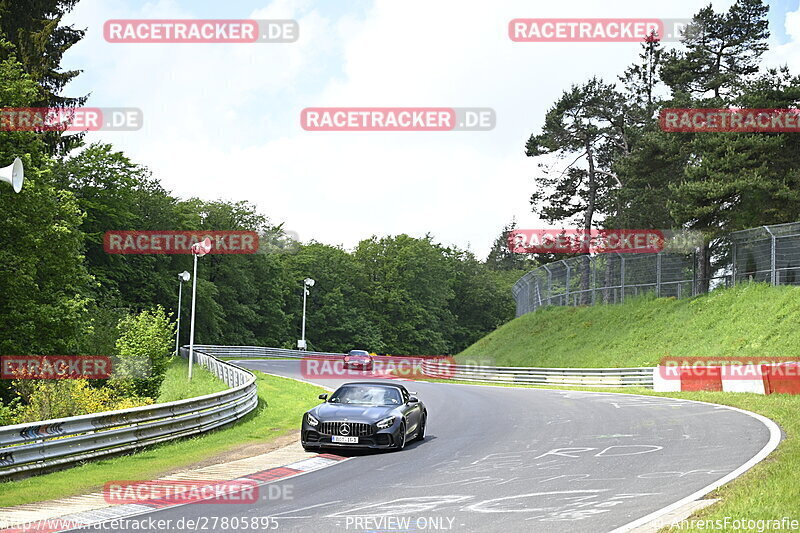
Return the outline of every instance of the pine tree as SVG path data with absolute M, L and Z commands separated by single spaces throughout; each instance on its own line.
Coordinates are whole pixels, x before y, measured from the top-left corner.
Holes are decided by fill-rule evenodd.
M 83 105 L 87 97 L 64 97 L 61 93 L 65 86 L 82 71 L 76 70 L 61 70 L 61 63 L 63 56 L 67 50 L 83 38 L 85 31 L 61 24 L 62 18 L 73 9 L 78 0 L 0 0 L 0 37 L 13 44 L 13 50 L 0 49 L 0 59 L 7 59 L 12 52 L 25 71 L 40 87 L 40 94 L 30 107 L 72 108 Z M 80 145 L 82 133 L 66 135 L 57 131 L 40 134 L 52 154 L 63 154 Z

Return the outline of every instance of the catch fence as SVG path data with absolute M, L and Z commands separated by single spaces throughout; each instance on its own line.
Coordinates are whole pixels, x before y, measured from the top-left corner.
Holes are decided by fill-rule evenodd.
M 690 297 L 712 290 L 748 281 L 765 282 L 773 284 L 800 284 L 800 222 L 742 230 L 712 241 L 706 255 L 697 250 L 691 253 L 611 253 L 579 256 L 544 265 L 526 274 L 516 282 L 512 290 L 516 303 L 516 315 L 520 316 L 549 305 L 589 305 L 619 303 L 630 297 L 648 293 L 660 297 Z

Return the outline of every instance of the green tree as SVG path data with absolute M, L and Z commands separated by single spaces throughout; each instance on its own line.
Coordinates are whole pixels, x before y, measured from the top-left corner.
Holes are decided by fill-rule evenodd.
M 671 50 L 664 62 L 661 75 L 676 99 L 682 100 L 688 97 L 697 99 L 712 98 L 719 103 L 730 100 L 737 95 L 744 83 L 758 73 L 760 57 L 768 48 L 769 33 L 767 16 L 768 8 L 762 0 L 737 0 L 727 13 L 716 13 L 710 5 L 704 8 L 694 16 L 681 38 L 684 50 Z
M 54 169 L 54 183 L 59 187 L 71 192 L 77 199 L 81 209 L 86 215 L 81 227 L 85 235 L 87 266 L 98 282 L 94 296 L 107 307 L 141 309 L 177 298 L 175 274 L 189 264 L 184 256 L 154 255 L 124 255 L 107 253 L 102 244 L 106 230 L 149 230 L 190 229 L 192 214 L 177 209 L 177 200 L 167 193 L 146 167 L 134 162 L 108 144 L 93 144 L 74 156 L 66 159 Z
M 197 223 L 193 229 L 254 231 L 259 234 L 259 254 L 210 254 L 201 259 L 201 266 L 198 272 L 198 305 L 204 305 L 205 315 L 197 325 L 197 338 L 204 342 L 236 344 L 247 344 L 258 343 L 270 345 L 282 345 L 288 334 L 288 319 L 283 310 L 287 294 L 284 269 L 278 257 L 282 250 L 272 245 L 282 233 L 282 228 L 270 224 L 269 219 L 248 202 L 201 201 L 195 198 L 180 204 L 179 208 L 193 214 Z
M 54 354 L 73 353 L 84 328 L 85 309 L 88 302 L 85 291 L 92 281 L 84 266 L 82 251 L 83 237 L 79 229 L 83 215 L 70 192 L 57 190 L 49 181 L 50 165 L 41 142 L 32 132 L 6 132 L 0 138 L 0 164 L 7 165 L 16 157 L 22 157 L 26 178 L 21 192 L 17 194 L 3 184 L 0 188 L 0 269 L 5 275 L 0 276 L 0 354 Z M 30 106 L 36 93 L 36 85 L 12 56 L 0 62 L 0 107 Z
M 593 229 L 596 215 L 614 213 L 614 189 L 621 184 L 614 171 L 613 164 L 620 154 L 629 152 L 630 144 L 627 140 L 627 135 L 624 100 L 614 87 L 595 78 L 580 86 L 572 85 L 547 113 L 542 133 L 530 137 L 526 144 L 526 155 L 533 158 L 554 154 L 559 161 L 570 160 L 569 164 L 561 170 L 550 170 L 541 162 L 542 176 L 536 183 L 531 202 L 534 212 L 550 223 L 559 222 L 577 223 L 582 230 L 589 231 Z M 587 298 L 590 279 L 588 259 L 580 270 L 582 298 Z
M 297 253 L 285 256 L 289 294 L 287 302 L 287 313 L 291 320 L 291 339 L 300 338 L 302 314 L 303 280 L 310 277 L 317 282 L 309 292 L 307 304 L 307 337 L 309 346 L 319 350 L 341 352 L 356 348 L 360 348 L 383 353 L 387 348 L 382 339 L 378 321 L 371 315 L 367 291 L 368 281 L 363 266 L 349 253 L 341 248 L 314 242 L 301 247 Z
M 447 332 L 454 324 L 454 318 L 448 304 L 453 297 L 451 280 L 453 276 L 452 265 L 446 255 L 448 250 L 432 242 L 432 237 L 415 238 L 402 234 L 397 236 L 380 238 L 374 237 L 360 242 L 355 251 L 355 258 L 361 265 L 368 279 L 366 290 L 369 301 L 368 306 L 371 316 L 375 317 L 385 345 L 390 352 L 403 354 L 448 353 L 452 348 L 452 343 L 448 340 Z
M 143 311 L 135 315 L 126 316 L 118 324 L 119 337 L 116 343 L 116 356 L 110 387 L 118 391 L 124 391 L 130 396 L 157 398 L 162 383 L 174 349 L 174 324 L 170 321 L 162 307 L 158 306 L 153 309 Z
M 685 50 L 674 50 L 664 61 L 661 76 L 673 92 L 672 100 L 664 103 L 666 107 L 725 107 L 747 99 L 744 95 L 757 75 L 761 56 L 767 50 L 769 33 L 767 15 L 768 9 L 761 0 L 737 0 L 727 13 L 715 13 L 710 6 L 700 11 L 687 28 L 682 40 Z M 700 133 L 671 133 L 683 144 L 681 151 L 675 153 L 678 161 L 684 160 L 684 171 L 676 175 L 668 184 L 667 204 L 671 215 L 679 226 L 703 232 L 708 242 L 699 248 L 697 256 L 697 274 L 700 292 L 707 292 L 712 269 L 709 241 L 723 232 L 737 229 L 728 224 L 730 213 L 740 211 L 745 207 L 738 195 L 745 190 L 764 192 L 776 185 L 759 171 L 746 172 L 767 163 L 761 156 L 770 138 L 751 135 Z M 756 161 L 746 161 L 741 150 L 756 157 Z M 759 211 L 768 206 L 759 202 Z
M 18 59 L 24 70 L 39 87 L 36 97 L 27 107 L 42 107 L 73 108 L 84 104 L 86 97 L 71 98 L 60 95 L 63 88 L 79 74 L 79 70 L 63 70 L 60 64 L 67 50 L 83 38 L 86 31 L 62 24 L 63 17 L 73 9 L 78 0 L 0 0 L 0 38 L 12 43 L 12 47 L 0 47 L 0 60 L 13 56 Z M 79 145 L 82 134 L 63 135 L 61 131 L 46 132 L 40 136 L 46 143 L 50 152 L 66 154 L 73 148 Z
M 454 323 L 448 334 L 452 352 L 459 352 L 509 320 L 514 318 L 515 304 L 511 294 L 511 287 L 515 281 L 525 273 L 525 269 L 503 269 L 493 270 L 487 265 L 480 262 L 469 252 L 454 250 L 450 255 L 454 275 L 452 281 L 453 297 L 448 306 L 453 316 Z
M 536 262 L 530 258 L 525 254 L 515 253 L 510 250 L 509 245 L 509 234 L 518 227 L 515 218 L 509 224 L 505 225 L 498 236 L 493 243 L 485 263 L 489 269 L 506 271 L 511 270 L 529 270 L 536 267 Z

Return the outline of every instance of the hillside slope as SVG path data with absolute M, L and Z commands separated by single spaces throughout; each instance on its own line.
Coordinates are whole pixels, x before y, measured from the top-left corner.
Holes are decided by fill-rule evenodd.
M 764 284 L 744 284 L 728 290 L 718 290 L 704 296 L 686 299 L 643 297 L 632 299 L 623 304 L 582 307 L 550 307 L 515 319 L 478 341 L 456 357 L 459 362 L 505 366 L 577 367 L 618 367 L 655 365 L 664 356 L 800 356 L 800 287 L 784 286 L 774 287 Z

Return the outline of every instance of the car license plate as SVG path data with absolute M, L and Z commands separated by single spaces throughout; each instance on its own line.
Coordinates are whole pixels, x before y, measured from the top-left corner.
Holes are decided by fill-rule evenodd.
M 354 436 L 332 436 L 332 443 L 341 443 L 354 444 L 358 443 L 358 437 Z

